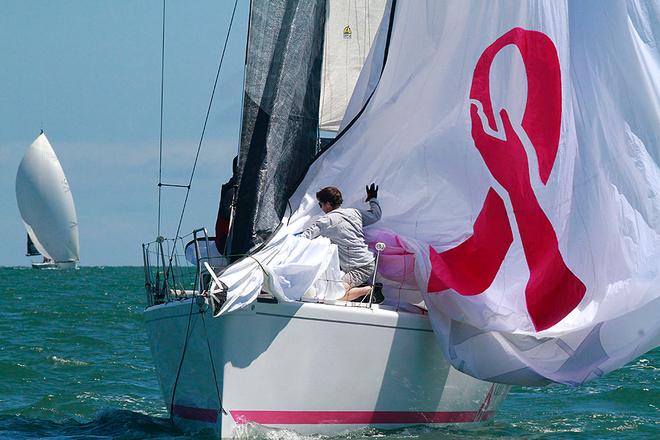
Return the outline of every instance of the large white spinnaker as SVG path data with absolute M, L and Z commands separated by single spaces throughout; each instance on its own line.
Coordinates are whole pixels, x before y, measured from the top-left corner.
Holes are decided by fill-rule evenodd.
M 319 117 L 319 126 L 321 130 L 335 132 L 339 131 L 346 108 L 353 93 L 354 88 L 378 30 L 386 4 L 388 0 L 356 0 L 348 2 L 344 0 L 331 0 L 326 3 L 326 16 Z
M 69 185 L 61 165 L 47 137 L 42 132 L 28 148 L 19 166 L 16 178 L 16 197 L 20 213 L 27 231 L 35 246 L 44 256 L 57 262 L 79 262 L 79 243 L 77 218 L 73 200 Z
M 435 331 L 449 361 L 463 372 L 488 381 L 519 384 L 539 384 L 549 381 L 577 384 L 599 377 L 657 346 L 660 341 L 660 90 L 660 9 L 655 1 L 524 2 L 504 0 L 484 2 L 396 2 L 387 59 L 376 89 L 353 124 L 311 167 L 291 202 L 294 213 L 286 223 L 294 233 L 319 214 L 314 193 L 326 185 L 340 186 L 346 206 L 357 206 L 364 197 L 364 184 L 379 182 L 383 219 L 365 232 L 375 240 L 389 243 L 378 269 L 395 293 L 419 290 L 426 301 Z
M 284 223 L 284 233 L 298 233 L 320 213 L 314 194 L 324 186 L 339 186 L 346 206 L 360 206 L 366 183 L 379 182 L 383 218 L 364 232 L 369 239 L 389 245 L 380 260 L 379 272 L 395 300 L 408 292 L 422 293 L 436 334 L 448 360 L 461 371 L 487 381 L 535 386 L 551 381 L 579 385 L 615 369 L 660 344 L 660 39 L 660 7 L 652 0 L 556 2 L 502 0 L 462 2 L 395 2 L 384 59 L 372 55 L 372 72 L 382 72 L 376 84 L 372 75 L 361 75 L 354 104 L 363 103 L 349 127 L 311 166 L 291 201 L 293 213 Z M 260 263 L 276 259 L 287 249 L 274 239 L 253 257 Z M 244 278 L 253 268 L 231 275 Z

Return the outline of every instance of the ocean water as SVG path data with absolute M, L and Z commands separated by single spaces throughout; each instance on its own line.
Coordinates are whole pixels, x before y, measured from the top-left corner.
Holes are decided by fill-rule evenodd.
M 77 271 L 39 271 L 28 268 L 0 268 L 0 439 L 56 438 L 61 439 L 93 439 L 191 438 L 171 425 L 159 389 L 147 342 L 142 313 L 145 303 L 142 267 L 84 267 Z M 471 429 L 446 428 L 430 429 L 421 427 L 395 431 L 370 430 L 334 437 L 340 439 L 384 438 L 389 439 L 507 439 L 602 438 L 622 439 L 660 438 L 660 349 L 656 349 L 597 381 L 575 388 L 558 385 L 540 388 L 514 387 L 494 421 L 482 427 Z M 270 430 L 256 426 L 248 429 L 245 435 L 251 438 L 292 439 L 304 438 L 293 433 Z M 191 436 L 196 439 L 214 438 L 208 431 Z

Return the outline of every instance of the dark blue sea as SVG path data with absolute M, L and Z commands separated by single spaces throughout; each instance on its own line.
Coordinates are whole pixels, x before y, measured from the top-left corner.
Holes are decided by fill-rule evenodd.
M 40 271 L 29 268 L 0 268 L 0 439 L 96 439 L 191 438 L 170 425 L 160 393 L 147 342 L 142 313 L 145 303 L 143 272 L 141 267 L 85 267 L 76 271 Z M 575 388 L 559 385 L 540 388 L 514 387 L 493 423 L 476 429 L 441 429 L 417 428 L 395 431 L 368 431 L 335 437 L 347 439 L 377 438 L 398 439 L 467 439 L 478 438 L 543 439 L 602 438 L 623 439 L 660 438 L 660 349 L 656 349 L 597 381 Z M 256 428 L 250 436 L 255 438 L 288 439 L 304 438 L 295 434 Z M 209 432 L 191 436 L 196 439 L 214 438 Z

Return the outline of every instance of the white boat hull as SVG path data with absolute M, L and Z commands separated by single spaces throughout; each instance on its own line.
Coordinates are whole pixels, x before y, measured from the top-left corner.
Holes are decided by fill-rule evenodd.
M 390 310 L 373 305 L 373 309 L 309 303 L 255 303 L 248 308 L 215 319 L 204 302 L 193 302 L 189 299 L 150 307 L 145 312 L 147 329 L 163 396 L 176 424 L 184 430 L 212 428 L 222 437 L 233 437 L 243 425 L 252 423 L 304 433 L 337 433 L 364 427 L 395 428 L 412 425 L 440 425 L 450 423 L 474 423 L 491 419 L 509 387 L 476 380 L 452 368 L 438 349 L 428 318 L 424 315 Z
M 37 269 L 78 269 L 78 261 L 71 261 L 57 262 L 52 261 L 48 262 L 32 262 L 32 268 Z

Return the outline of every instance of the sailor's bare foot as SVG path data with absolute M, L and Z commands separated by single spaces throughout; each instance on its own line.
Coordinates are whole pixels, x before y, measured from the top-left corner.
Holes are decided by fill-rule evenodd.
M 346 293 L 341 299 L 342 300 L 347 301 L 351 301 L 362 296 L 366 295 L 370 292 L 371 288 L 371 286 L 365 286 L 363 287 L 358 287 L 350 288 Z

